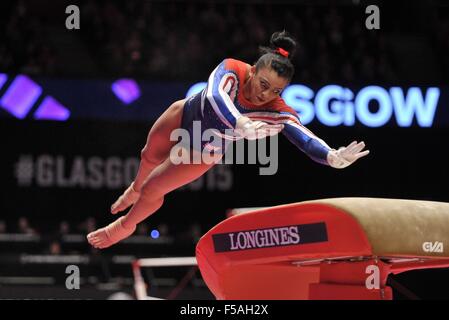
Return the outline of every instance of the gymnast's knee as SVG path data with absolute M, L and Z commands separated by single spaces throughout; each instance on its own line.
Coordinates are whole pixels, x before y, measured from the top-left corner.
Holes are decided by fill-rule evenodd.
M 141 163 L 143 163 L 149 166 L 155 167 L 162 163 L 165 159 L 160 159 L 151 154 L 148 144 L 141 150 L 140 155 Z

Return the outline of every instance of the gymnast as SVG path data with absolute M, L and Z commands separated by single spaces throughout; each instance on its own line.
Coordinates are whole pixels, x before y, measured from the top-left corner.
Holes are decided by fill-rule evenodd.
M 296 47 L 296 42 L 286 31 L 272 33 L 269 47 L 261 47 L 261 56 L 254 65 L 230 58 L 223 60 L 210 74 L 206 88 L 191 97 L 174 102 L 158 119 L 150 129 L 145 146 L 141 152 L 141 159 L 137 175 L 132 183 L 111 207 L 111 213 L 116 214 L 132 206 L 128 213 L 120 217 L 110 224 L 87 235 L 88 242 L 95 248 L 106 248 L 130 236 L 136 230 L 136 225 L 158 210 L 162 205 L 166 194 L 200 177 L 217 163 L 225 153 L 227 147 L 233 140 L 244 139 L 253 140 L 275 135 L 281 132 L 305 154 L 318 163 L 340 169 L 350 165 L 360 158 L 369 154 L 368 150 L 362 151 L 365 147 L 364 142 L 354 141 L 347 146 L 335 150 L 302 125 L 296 112 L 284 102 L 280 95 L 282 91 L 290 82 L 294 73 L 294 67 L 290 59 L 293 55 Z M 192 133 L 194 121 L 201 124 L 201 130 L 213 130 L 217 135 L 210 140 L 183 147 L 170 137 L 173 131 L 180 128 Z M 213 155 L 212 163 L 203 161 L 191 163 L 174 163 L 171 155 L 201 153 L 207 151 Z

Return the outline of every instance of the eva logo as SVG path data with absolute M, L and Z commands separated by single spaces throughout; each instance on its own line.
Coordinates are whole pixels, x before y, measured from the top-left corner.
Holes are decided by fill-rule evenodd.
M 442 242 L 437 241 L 435 242 L 424 242 L 422 246 L 423 250 L 426 252 L 437 252 L 441 253 L 444 251 Z

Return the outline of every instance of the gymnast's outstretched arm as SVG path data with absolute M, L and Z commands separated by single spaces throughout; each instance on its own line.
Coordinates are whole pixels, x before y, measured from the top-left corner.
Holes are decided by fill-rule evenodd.
M 362 151 L 366 143 L 354 141 L 346 147 L 342 147 L 337 150 L 332 148 L 325 142 L 314 134 L 300 123 L 298 118 L 296 122 L 290 120 L 284 123 L 284 128 L 283 133 L 288 139 L 313 160 L 321 164 L 330 166 L 339 169 L 345 168 L 355 162 L 356 160 L 369 154 L 369 150 Z

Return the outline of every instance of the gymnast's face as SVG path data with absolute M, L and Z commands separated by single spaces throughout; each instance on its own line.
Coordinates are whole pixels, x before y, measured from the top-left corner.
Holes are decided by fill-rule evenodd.
M 252 66 L 249 73 L 248 86 L 248 93 L 249 101 L 253 104 L 258 106 L 266 104 L 276 99 L 280 95 L 282 91 L 288 84 L 288 80 L 285 78 L 279 76 L 274 70 L 269 67 L 261 68 L 257 71 L 255 66 Z

